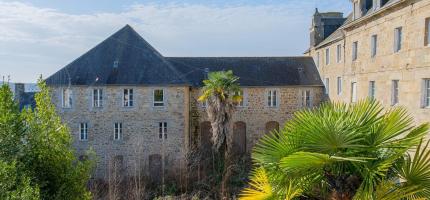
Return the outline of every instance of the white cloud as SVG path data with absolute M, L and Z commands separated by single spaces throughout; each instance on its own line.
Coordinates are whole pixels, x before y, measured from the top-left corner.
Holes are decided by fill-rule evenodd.
M 13 81 L 32 82 L 41 74 L 48 76 L 76 58 L 126 24 L 132 25 L 142 36 L 165 56 L 277 56 L 300 55 L 308 46 L 308 30 L 313 10 L 313 1 L 292 0 L 285 4 L 269 5 L 251 5 L 217 6 L 173 3 L 169 4 L 139 4 L 131 6 L 119 13 L 98 13 L 83 15 L 77 15 L 64 13 L 57 10 L 36 7 L 29 4 L 14 2 L 0 2 L 0 58 L 3 62 L 0 66 L 0 76 L 10 74 Z

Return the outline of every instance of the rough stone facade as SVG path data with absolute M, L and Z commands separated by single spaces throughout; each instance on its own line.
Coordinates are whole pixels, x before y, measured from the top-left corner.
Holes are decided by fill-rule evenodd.
M 430 0 L 395 0 L 380 8 L 370 9 L 362 11 L 358 8 L 354 9 L 359 13 L 354 14 L 356 18 L 340 27 L 341 35 L 337 38 L 328 38 L 320 45 L 312 46 L 306 54 L 313 56 L 315 61 L 319 63 L 318 67 L 323 83 L 327 77 L 329 81 L 328 88 L 329 92 L 328 97 L 332 100 L 337 101 L 352 102 L 352 83 L 356 81 L 357 89 L 357 99 L 368 98 L 370 91 L 369 81 L 375 81 L 375 98 L 380 101 L 388 108 L 392 106 L 392 80 L 399 80 L 399 103 L 393 106 L 405 106 L 415 119 L 417 123 L 430 122 L 430 108 L 423 106 L 424 90 L 424 80 L 430 78 L 430 45 L 425 44 L 426 22 L 430 17 Z M 402 34 L 401 51 L 394 52 L 395 31 L 397 27 L 402 27 Z M 371 35 L 377 35 L 377 48 L 376 55 L 372 58 L 371 51 Z M 355 41 L 358 45 L 357 59 L 353 60 L 352 46 Z M 341 45 L 341 60 L 337 62 L 337 45 Z M 337 77 L 341 77 L 342 92 L 338 93 Z M 326 64 L 326 49 L 330 49 L 329 64 Z M 356 5 L 362 5 L 362 0 L 355 0 Z

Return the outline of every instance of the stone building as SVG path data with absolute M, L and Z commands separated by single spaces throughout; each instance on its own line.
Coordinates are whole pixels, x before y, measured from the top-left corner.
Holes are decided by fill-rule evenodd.
M 353 8 L 352 13 L 345 17 L 340 13 L 319 13 L 318 9 L 314 14 L 310 31 L 310 48 L 305 54 L 313 57 L 326 89 L 325 93 L 330 99 L 335 101 L 354 102 L 367 97 L 379 100 L 388 108 L 392 106 L 405 106 L 415 119 L 417 123 L 430 122 L 430 0 L 352 0 Z
M 241 153 L 250 152 L 257 139 L 271 130 L 277 129 L 299 109 L 319 105 L 323 96 L 323 85 L 313 61 L 311 57 L 165 57 L 160 54 L 128 25 L 123 28 L 83 55 L 45 80 L 52 90 L 53 100 L 63 120 L 69 125 L 78 154 L 82 155 L 87 149 L 93 148 L 98 156 L 96 176 L 100 178 L 106 178 L 112 162 L 119 163 L 128 175 L 136 174 L 136 170 L 155 179 L 180 172 L 185 166 L 185 157 L 194 141 L 209 148 L 211 134 L 205 111 L 205 105 L 196 101 L 201 92 L 202 82 L 210 71 L 233 70 L 235 76 L 239 76 L 244 98 L 242 103 L 238 106 L 233 116 L 233 134 L 234 148 Z

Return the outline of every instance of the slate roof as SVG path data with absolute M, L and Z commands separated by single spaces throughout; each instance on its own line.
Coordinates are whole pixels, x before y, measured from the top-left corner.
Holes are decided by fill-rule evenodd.
M 299 85 L 314 85 L 321 86 L 323 85 L 315 65 L 311 57 L 180 57 L 164 57 L 159 53 L 128 25 L 62 69 L 48 78 L 46 81 L 48 85 L 161 85 L 185 85 L 200 86 L 205 76 L 205 71 L 206 67 L 210 71 L 228 70 L 232 69 L 235 75 L 240 77 L 240 83 L 245 86 L 276 86 Z M 118 67 L 114 68 L 114 61 L 118 61 Z

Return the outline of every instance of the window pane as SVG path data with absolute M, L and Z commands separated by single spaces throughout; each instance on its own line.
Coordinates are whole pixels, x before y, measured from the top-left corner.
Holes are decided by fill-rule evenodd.
M 342 90 L 342 78 L 341 77 L 337 77 L 337 93 L 338 95 L 341 94 Z
M 326 65 L 330 64 L 330 49 L 327 48 L 326 51 Z
M 402 38 L 402 27 L 398 27 L 400 28 L 396 28 L 395 31 L 394 49 L 395 52 L 397 52 L 401 50 Z
M 154 90 L 154 106 L 164 106 L 164 91 L 162 90 Z
M 357 102 L 357 84 L 356 82 L 352 82 L 351 85 L 351 102 L 353 103 Z
M 430 79 L 426 79 L 428 80 L 425 80 L 425 105 L 426 107 L 430 107 Z
M 392 83 L 392 105 L 394 105 L 398 103 L 399 101 L 399 81 L 397 80 L 393 80 Z
M 377 35 L 373 35 L 371 39 L 371 57 L 372 57 L 376 56 L 377 50 Z
M 272 92 L 273 94 L 272 100 L 273 102 L 272 106 L 277 106 L 277 91 L 275 90 Z

